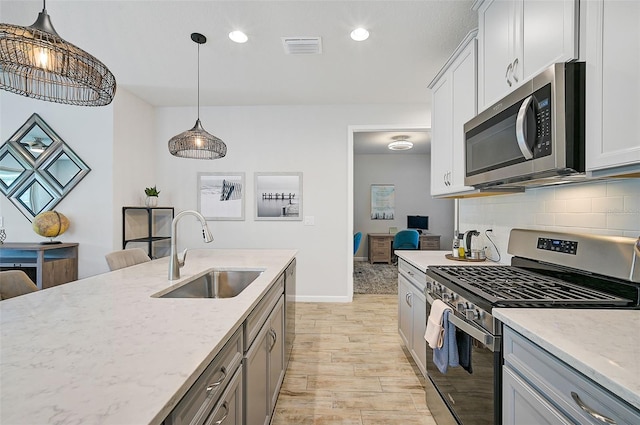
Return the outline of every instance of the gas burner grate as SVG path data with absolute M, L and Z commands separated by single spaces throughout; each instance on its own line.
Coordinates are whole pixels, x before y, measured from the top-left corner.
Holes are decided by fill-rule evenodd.
M 560 279 L 543 275 L 511 266 L 436 266 L 428 269 L 462 287 L 497 306 L 510 306 L 533 307 L 555 305 L 579 306 L 604 304 L 607 305 L 626 305 L 629 300 L 567 282 Z

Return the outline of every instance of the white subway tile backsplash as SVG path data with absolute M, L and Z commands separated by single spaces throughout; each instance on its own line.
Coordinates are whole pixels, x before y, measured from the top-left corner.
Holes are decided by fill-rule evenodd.
M 607 229 L 616 229 L 632 231 L 633 230 L 640 230 L 640 213 L 612 213 L 607 215 Z
M 624 211 L 624 197 L 620 196 L 610 196 L 612 197 L 594 198 L 592 200 L 592 212 L 597 212 L 608 213 L 617 212 L 619 213 Z
M 483 231 L 490 228 L 494 230 L 492 234 L 502 258 L 502 263 L 508 263 L 510 259 L 507 249 L 509 235 L 512 228 L 530 228 L 561 232 L 584 233 L 632 237 L 637 238 L 640 234 L 640 179 L 611 180 L 569 185 L 530 189 L 523 193 L 475 199 L 464 199 L 460 201 L 460 229 L 476 229 Z
M 566 201 L 566 212 L 583 213 L 588 213 L 592 211 L 592 199 L 588 198 L 582 199 L 571 199 Z
M 607 195 L 607 187 L 605 182 L 598 182 L 594 183 L 589 183 L 573 184 L 555 187 L 556 195 L 556 199 L 579 199 L 599 197 L 603 197 Z
M 555 214 L 545 213 L 537 213 L 536 215 L 536 219 L 535 223 L 536 225 L 547 226 L 551 226 L 555 225 Z
M 551 200 L 546 202 L 545 203 L 545 212 L 552 213 L 561 212 L 565 212 L 567 208 L 567 201 L 565 200 Z
M 606 188 L 607 196 L 623 196 L 628 194 L 631 192 L 635 192 L 637 195 L 640 191 L 640 180 L 638 179 L 629 178 L 629 179 L 612 180 L 606 182 Z
M 595 229 L 599 228 L 603 229 L 606 228 L 607 220 L 607 214 L 603 213 L 556 213 L 556 225 L 567 227 L 579 227 Z

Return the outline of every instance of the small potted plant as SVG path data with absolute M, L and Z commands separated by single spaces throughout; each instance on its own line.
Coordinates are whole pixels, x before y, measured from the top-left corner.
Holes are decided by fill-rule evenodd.
M 145 200 L 145 205 L 148 207 L 156 207 L 158 202 L 158 197 L 160 192 L 161 191 L 157 190 L 156 186 L 152 186 L 154 187 L 149 187 L 145 188 L 146 199 Z

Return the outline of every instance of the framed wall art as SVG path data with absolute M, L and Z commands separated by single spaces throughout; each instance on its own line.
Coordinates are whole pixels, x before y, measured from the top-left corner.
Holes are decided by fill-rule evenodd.
M 208 220 L 244 220 L 245 216 L 244 212 L 245 208 L 245 173 L 241 172 L 200 172 L 198 175 L 198 211 Z
M 395 213 L 395 186 L 388 184 L 375 184 L 371 186 L 371 220 L 393 220 Z
M 255 220 L 302 220 L 302 172 L 266 172 L 264 173 L 255 173 L 255 193 L 256 197 Z

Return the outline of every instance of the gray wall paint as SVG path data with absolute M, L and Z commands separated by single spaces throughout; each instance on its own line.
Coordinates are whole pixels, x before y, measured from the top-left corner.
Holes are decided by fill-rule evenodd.
M 387 233 L 390 227 L 396 227 L 400 230 L 406 228 L 406 215 L 429 215 L 429 232 L 441 235 L 441 249 L 447 249 L 453 236 L 453 200 L 433 199 L 430 194 L 430 155 L 403 154 L 365 155 L 354 155 L 354 232 L 359 231 L 363 233 L 363 239 L 360 247 L 355 256 L 360 259 L 367 258 L 368 247 L 366 238 L 368 233 Z M 395 200 L 396 204 L 394 220 L 370 220 L 370 188 L 371 184 L 395 184 Z

